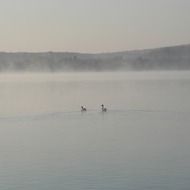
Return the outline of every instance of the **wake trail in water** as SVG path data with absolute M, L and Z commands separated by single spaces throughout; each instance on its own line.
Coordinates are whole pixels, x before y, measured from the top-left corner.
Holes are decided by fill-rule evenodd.
M 64 111 L 53 112 L 43 113 L 32 114 L 18 115 L 4 116 L 0 116 L 0 121 L 4 120 L 9 121 L 23 121 L 30 120 L 41 120 L 51 118 L 55 118 L 67 116 L 73 116 L 75 115 L 80 116 L 98 114 L 104 114 L 108 115 L 113 114 L 125 114 L 126 116 L 129 114 L 134 113 L 143 113 L 150 114 L 148 113 L 155 114 L 161 113 L 165 114 L 169 113 L 170 114 L 189 114 L 190 112 L 188 111 L 183 111 L 165 110 L 160 110 L 142 109 L 111 109 L 104 113 L 100 110 L 92 109 L 90 109 L 86 111 L 88 112 L 82 112 L 78 110 Z

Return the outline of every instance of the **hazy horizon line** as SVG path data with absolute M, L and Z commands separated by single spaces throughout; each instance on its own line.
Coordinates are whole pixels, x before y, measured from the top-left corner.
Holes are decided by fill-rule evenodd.
M 189 46 L 190 44 L 190 43 L 186 43 L 184 44 L 184 43 L 182 44 L 170 45 L 154 47 L 146 48 L 129 49 L 127 50 L 110 51 L 94 52 L 84 52 L 80 51 L 82 52 L 76 51 L 66 51 L 62 50 L 64 51 L 49 50 L 45 51 L 47 50 L 41 51 L 0 51 L 0 53 L 29 53 L 33 54 L 38 53 L 60 53 L 77 54 L 84 54 L 88 55 L 105 54 L 111 54 L 123 52 L 127 52 L 140 51 L 153 50 L 165 48 L 176 47 L 185 46 Z

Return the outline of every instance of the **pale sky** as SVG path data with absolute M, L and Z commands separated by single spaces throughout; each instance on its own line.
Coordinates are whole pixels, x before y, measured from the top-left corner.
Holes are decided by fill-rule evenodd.
M 33 51 L 31 52 L 44 51 L 91 52 L 93 53 L 100 52 L 108 52 L 159 47 L 186 44 L 190 43 L 190 0 L 0 0 L 0 51 Z

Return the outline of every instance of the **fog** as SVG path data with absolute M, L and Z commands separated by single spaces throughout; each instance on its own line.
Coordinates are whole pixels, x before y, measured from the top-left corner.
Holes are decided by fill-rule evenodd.
M 93 54 L 68 53 L 56 52 L 32 53 L 16 53 L 0 52 L 0 72 L 60 72 L 71 71 L 97 71 L 101 72 L 108 71 L 134 71 L 157 70 L 190 70 L 190 45 L 181 45 L 183 46 L 168 47 L 146 50 L 141 50 L 111 53 Z

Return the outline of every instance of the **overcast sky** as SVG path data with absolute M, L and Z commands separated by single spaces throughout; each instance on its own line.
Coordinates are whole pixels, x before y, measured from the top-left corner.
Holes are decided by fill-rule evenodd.
M 190 43 L 190 0 L 0 0 L 0 51 L 54 51 L 87 52 L 106 52 L 150 48 L 164 46 L 169 46 L 181 44 L 186 44 Z

